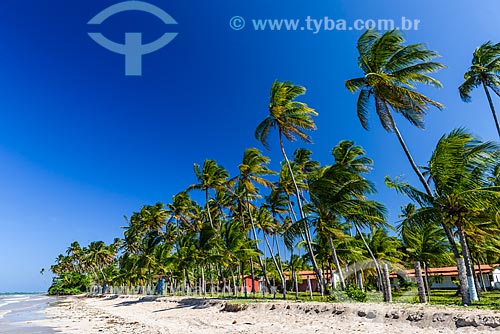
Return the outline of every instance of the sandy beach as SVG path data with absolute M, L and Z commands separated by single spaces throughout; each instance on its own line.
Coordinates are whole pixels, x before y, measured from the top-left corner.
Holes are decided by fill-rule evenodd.
M 480 333 L 492 332 L 500 333 L 500 313 L 486 310 L 479 310 L 424 306 L 375 304 L 300 303 L 279 301 L 273 302 L 238 303 L 215 299 L 186 298 L 178 297 L 160 297 L 107 296 L 90 298 L 84 297 L 69 297 L 45 311 L 47 315 L 46 319 L 39 321 L 40 325 L 51 326 L 64 333 L 72 334 L 115 333 L 135 334 L 200 333 L 212 334 L 221 333 L 355 333 L 363 332 L 378 333 Z

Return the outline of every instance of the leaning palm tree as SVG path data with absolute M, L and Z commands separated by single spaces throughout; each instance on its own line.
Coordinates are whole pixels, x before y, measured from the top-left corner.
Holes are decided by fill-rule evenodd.
M 465 102 L 470 102 L 471 98 L 471 92 L 477 87 L 482 86 L 486 94 L 496 127 L 497 131 L 500 137 L 500 126 L 492 100 L 488 88 L 500 96 L 500 43 L 494 44 L 488 41 L 476 49 L 473 54 L 472 65 L 464 75 L 464 81 L 459 88 L 460 97 Z
M 440 55 L 434 51 L 428 50 L 422 43 L 403 45 L 404 40 L 400 32 L 395 30 L 388 31 L 382 35 L 372 30 L 367 30 L 358 40 L 357 47 L 359 54 L 358 63 L 365 76 L 345 81 L 345 85 L 350 92 L 360 91 L 357 103 L 357 113 L 363 127 L 368 130 L 368 115 L 370 99 L 373 98 L 375 105 L 375 110 L 383 127 L 387 131 L 395 133 L 413 170 L 424 188 L 428 196 L 434 196 L 431 188 L 414 160 L 392 115 L 392 111 L 400 114 L 412 124 L 420 128 L 424 126 L 423 117 L 431 106 L 441 109 L 443 105 L 416 91 L 415 84 L 429 85 L 438 88 L 442 87 L 441 83 L 429 74 L 446 67 L 442 64 L 431 60 Z M 451 230 L 448 226 L 442 224 L 455 258 L 460 258 L 460 253 Z
M 443 105 L 416 91 L 414 84 L 423 84 L 438 87 L 442 86 L 440 82 L 428 75 L 445 67 L 442 63 L 430 61 L 439 56 L 435 51 L 428 50 L 423 44 L 417 44 L 403 45 L 404 40 L 401 33 L 395 30 L 388 31 L 382 35 L 372 30 L 367 30 L 358 40 L 357 47 L 359 54 L 358 63 L 365 76 L 345 81 L 345 85 L 350 92 L 360 91 L 357 103 L 357 114 L 363 127 L 368 130 L 368 115 L 370 99 L 373 98 L 375 105 L 375 110 L 383 127 L 386 131 L 395 133 L 412 167 L 428 194 L 433 194 L 425 179 L 414 160 L 397 126 L 392 113 L 393 111 L 400 114 L 412 124 L 423 129 L 423 117 L 431 106 L 441 109 Z
M 303 208 L 300 190 L 296 181 L 292 167 L 285 150 L 283 138 L 294 141 L 298 138 L 308 143 L 312 142 L 311 137 L 304 131 L 315 130 L 316 126 L 312 117 L 318 115 L 317 112 L 306 104 L 295 100 L 299 96 L 303 95 L 306 91 L 305 87 L 295 85 L 288 81 L 285 82 L 275 81 L 271 88 L 269 108 L 269 115 L 257 127 L 255 131 L 255 136 L 265 147 L 269 149 L 268 136 L 272 129 L 277 129 L 279 137 L 280 148 L 290 175 L 294 188 L 296 198 L 301 220 L 306 221 L 306 217 Z M 318 282 L 322 292 L 324 287 L 321 271 L 315 259 L 311 239 L 308 228 L 304 226 L 304 233 L 306 241 L 306 245 L 315 271 L 318 278 Z
M 303 95 L 306 91 L 305 87 L 297 86 L 290 82 L 282 82 L 276 81 L 272 84 L 268 117 L 258 125 L 255 131 L 255 137 L 269 150 L 268 135 L 272 129 L 278 129 L 280 148 L 292 178 L 296 193 L 300 213 L 302 218 L 305 218 L 302 208 L 302 202 L 292 168 L 284 147 L 283 137 L 293 142 L 299 138 L 307 143 L 312 143 L 311 137 L 304 132 L 310 130 L 315 130 L 316 126 L 312 117 L 318 115 L 316 111 L 302 102 L 294 101 L 297 97 Z

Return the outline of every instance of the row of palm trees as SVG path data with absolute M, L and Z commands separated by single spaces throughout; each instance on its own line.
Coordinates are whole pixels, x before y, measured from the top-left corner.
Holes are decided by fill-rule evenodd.
M 287 277 L 296 277 L 296 272 L 312 264 L 305 236 L 305 227 L 313 236 L 311 248 L 320 272 L 335 270 L 339 273 L 339 287 L 332 282 L 324 282 L 324 290 L 345 289 L 347 280 L 361 285 L 369 283 L 376 286 L 381 275 L 379 263 L 391 263 L 392 269 L 407 266 L 413 261 L 420 261 L 424 267 L 453 264 L 453 254 L 440 223 L 444 221 L 455 232 L 462 229 L 472 247 L 470 252 L 475 263 L 498 261 L 499 245 L 497 216 L 498 212 L 498 195 L 495 187 L 500 183 L 498 150 L 494 144 L 480 142 L 459 128 L 441 139 L 425 172 L 436 184 L 436 197 L 432 198 L 400 180 L 387 180 L 387 184 L 415 200 L 420 205 L 409 204 L 403 208 L 397 232 L 400 238 L 389 236 L 390 226 L 386 223 L 384 205 L 366 198 L 375 188 L 363 175 L 369 172 L 372 162 L 361 148 L 348 141 L 342 141 L 332 150 L 333 164 L 321 167 L 318 162 L 310 160 L 310 151 L 298 148 L 290 162 L 303 197 L 305 221 L 296 215 L 292 198 L 294 190 L 285 162 L 273 183 L 260 175 L 278 174 L 265 166 L 270 160 L 254 148 L 246 149 L 240 167 L 240 174 L 233 178 L 213 160 L 204 161 L 198 183 L 187 188 L 206 190 L 201 185 L 213 182 L 208 189 L 210 205 L 201 205 L 192 200 L 187 189 L 174 196 L 171 203 L 145 206 L 128 219 L 123 239 L 116 239 L 110 246 L 97 241 L 83 248 L 76 242 L 72 243 L 65 255 L 60 255 L 52 269 L 55 274 L 74 272 L 90 275 L 99 285 L 152 285 L 154 275 L 162 274 L 181 285 L 183 291 L 196 289 L 207 294 L 207 282 L 211 292 L 229 281 L 232 291 L 241 290 L 242 276 L 263 277 L 268 290 L 277 279 L 282 287 L 294 287 L 297 282 L 286 282 Z M 357 267 L 365 279 L 360 282 L 357 276 L 345 277 L 346 267 Z M 260 183 L 270 186 L 268 195 L 258 201 Z M 455 220 L 454 213 L 468 212 Z M 430 284 L 425 280 L 427 293 Z M 303 257 L 297 256 L 304 249 Z
M 311 158 L 311 151 L 299 147 L 289 158 L 284 140 L 311 142 L 309 132 L 316 129 L 314 118 L 317 111 L 297 99 L 305 93 L 305 88 L 288 82 L 274 82 L 271 89 L 268 115 L 256 128 L 255 137 L 269 150 L 271 131 L 276 130 L 283 160 L 279 171 L 269 169 L 270 159 L 255 148 L 247 149 L 238 168 L 239 174 L 233 177 L 214 160 L 205 160 L 203 164 L 193 166 L 197 182 L 174 196 L 171 203 L 144 207 L 128 219 L 123 238 L 108 246 L 100 242 L 81 249 L 77 243 L 71 246 L 66 256 L 61 255 L 52 269 L 56 274 L 70 270 L 86 273 L 103 283 L 144 285 L 152 282 L 154 275 L 162 274 L 185 289 L 195 287 L 203 294 L 207 293 L 207 281 L 211 292 L 221 285 L 238 291 L 244 275 L 262 277 L 267 288 L 277 279 L 286 298 L 288 278 L 297 279 L 296 270 L 312 266 L 322 295 L 333 288 L 345 289 L 348 279 L 360 285 L 370 281 L 381 289 L 388 289 L 382 282 L 381 260 L 399 265 L 415 261 L 416 268 L 447 264 L 455 259 L 459 267 L 463 303 L 468 304 L 477 298 L 477 286 L 472 264 L 498 259 L 500 196 L 500 150 L 494 142 L 482 142 L 461 128 L 441 138 L 425 169 L 416 164 L 394 119 L 393 112 L 398 113 L 417 127 L 423 127 L 423 116 L 430 107 L 443 108 L 441 104 L 418 92 L 415 85 L 421 84 L 440 87 L 441 83 L 429 75 L 445 66 L 432 60 L 439 55 L 422 44 L 404 45 L 403 37 L 397 30 L 381 34 L 368 29 L 358 40 L 359 64 L 364 76 L 346 81 L 346 87 L 352 92 L 360 91 L 356 109 L 362 125 L 366 129 L 371 100 L 383 127 L 396 135 L 424 191 L 399 179 L 386 178 L 386 184 L 409 197 L 414 203 L 403 208 L 397 237 L 389 236 L 385 205 L 368 198 L 377 190 L 367 177 L 374 162 L 352 141 L 342 140 L 332 151 L 332 164 L 324 166 Z M 487 43 L 475 50 L 473 64 L 460 88 L 461 97 L 468 101 L 472 88 L 484 85 L 496 122 L 496 117 L 488 88 L 497 93 L 500 45 Z M 373 268 L 355 268 L 348 278 L 346 268 L 369 258 Z M 190 193 L 197 190 L 204 194 L 204 203 L 200 205 L 192 199 Z M 340 286 L 325 280 L 329 271 L 338 273 Z M 419 291 L 429 294 L 429 283 L 419 282 Z

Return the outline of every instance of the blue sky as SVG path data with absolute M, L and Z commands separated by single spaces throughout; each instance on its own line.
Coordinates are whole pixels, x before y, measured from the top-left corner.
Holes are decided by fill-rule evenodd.
M 216 160 L 234 175 L 245 148 L 254 146 L 263 149 L 253 136 L 254 127 L 267 115 L 269 88 L 274 80 L 288 80 L 307 87 L 308 91 L 302 99 L 319 112 L 316 122 L 319 129 L 312 134 L 314 158 L 324 164 L 331 163 L 330 150 L 342 139 L 349 139 L 364 147 L 375 163 L 371 179 L 377 183 L 379 194 L 375 197 L 389 206 L 391 223 L 396 221 L 399 207 L 407 202 L 383 185 L 384 175 L 405 175 L 409 181 L 416 182 L 395 136 L 384 131 L 372 114 L 370 131 L 363 131 L 355 114 L 356 97 L 345 89 L 344 80 L 359 76 L 355 46 L 360 31 L 254 31 L 251 25 L 251 19 L 303 19 L 307 17 L 343 19 L 393 19 L 397 21 L 403 16 L 420 20 L 419 30 L 404 32 L 408 42 L 424 42 L 442 55 L 441 61 L 449 67 L 436 75 L 444 84 L 443 90 L 422 89 L 426 93 L 447 106 L 443 111 L 432 110 L 427 117 L 425 131 L 413 128 L 400 118 L 396 119 L 418 164 L 425 164 L 438 138 L 458 126 L 465 126 L 485 140 L 498 140 L 483 92 L 476 91 L 470 104 L 461 103 L 457 90 L 475 48 L 487 40 L 499 41 L 499 22 L 496 16 L 500 6 L 495 0 L 486 0 L 476 7 L 465 1 L 432 1 L 406 2 L 383 0 L 375 2 L 357 0 L 308 3 L 301 1 L 232 1 L 148 0 L 174 17 L 179 25 L 167 26 L 147 13 L 131 12 L 117 14 L 96 28 L 86 25 L 92 17 L 118 0 L 57 0 L 35 1 L 3 0 L 0 4 L 0 37 L 2 41 L 0 98 L 0 291 L 44 291 L 50 283 L 50 276 L 40 276 L 39 270 L 52 264 L 56 256 L 75 240 L 83 244 L 96 240 L 111 241 L 122 234 L 123 216 L 139 210 L 142 205 L 169 201 L 173 195 L 194 182 L 193 163 L 209 158 Z M 159 51 L 143 57 L 143 75 L 139 77 L 124 76 L 124 57 L 104 49 L 86 36 L 89 31 L 98 31 L 116 42 L 123 42 L 125 32 L 142 32 L 145 42 L 153 41 L 166 32 L 178 32 L 176 39 Z M 275 169 L 281 159 L 275 138 L 270 139 L 272 150 L 267 152 Z M 229 21 L 234 15 L 246 18 L 247 26 L 238 32 L 230 28 Z M 287 145 L 288 152 L 305 144 Z

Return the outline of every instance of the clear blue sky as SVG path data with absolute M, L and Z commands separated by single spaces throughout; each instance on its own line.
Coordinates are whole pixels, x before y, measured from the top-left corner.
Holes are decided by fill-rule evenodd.
M 54 0 L 36 1 L 2 0 L 0 4 L 0 37 L 2 42 L 0 98 L 0 291 L 44 291 L 50 283 L 50 275 L 40 276 L 39 270 L 52 264 L 56 256 L 76 239 L 83 245 L 95 240 L 111 241 L 122 234 L 123 216 L 137 210 L 143 205 L 169 201 L 173 195 L 194 182 L 193 163 L 214 158 L 234 175 L 245 148 L 260 145 L 253 137 L 254 128 L 267 114 L 269 89 L 274 79 L 287 80 L 308 87 L 308 93 L 303 99 L 320 113 L 316 120 L 318 130 L 312 134 L 315 144 L 306 147 L 314 151 L 314 158 L 324 164 L 331 163 L 330 149 L 341 139 L 350 139 L 363 146 L 376 163 L 371 178 L 378 184 L 379 194 L 375 197 L 388 205 L 391 222 L 396 221 L 399 207 L 407 201 L 383 186 L 384 175 L 406 175 L 411 183 L 415 180 L 395 136 L 384 131 L 373 116 L 369 133 L 362 129 L 355 114 L 355 97 L 344 88 L 344 80 L 361 75 L 357 65 L 355 43 L 361 32 L 353 31 L 254 31 L 250 19 L 298 19 L 327 17 L 338 19 L 399 19 L 403 16 L 421 20 L 419 30 L 404 33 L 408 42 L 426 42 L 429 48 L 437 50 L 448 68 L 437 75 L 445 87 L 440 90 L 423 90 L 448 107 L 443 111 L 431 111 L 426 120 L 426 130 L 413 129 L 398 117 L 399 124 L 418 163 L 425 164 L 438 138 L 455 127 L 465 126 L 485 140 L 497 140 L 491 116 L 482 92 L 477 90 L 470 105 L 460 101 L 457 90 L 475 47 L 488 40 L 500 41 L 498 14 L 500 7 L 496 0 L 486 0 L 477 5 L 467 1 L 369 1 L 363 0 L 307 2 L 303 1 L 232 1 L 148 0 L 177 19 L 178 25 L 169 27 L 147 13 L 129 12 L 116 15 L 97 28 L 88 26 L 87 22 L 100 11 L 120 0 Z M 160 51 L 144 56 L 142 77 L 124 77 L 124 57 L 103 49 L 87 36 L 88 31 L 99 31 L 118 43 L 124 41 L 124 32 L 143 32 L 144 40 L 153 41 L 166 31 L 179 33 L 176 39 Z M 230 29 L 229 20 L 236 15 L 246 18 L 247 26 L 240 31 Z M 273 167 L 277 168 L 280 156 L 276 141 L 271 138 Z M 298 145 L 288 145 L 290 153 Z

